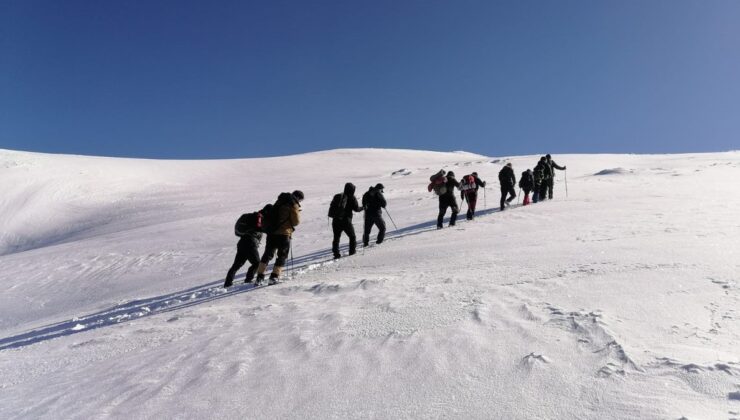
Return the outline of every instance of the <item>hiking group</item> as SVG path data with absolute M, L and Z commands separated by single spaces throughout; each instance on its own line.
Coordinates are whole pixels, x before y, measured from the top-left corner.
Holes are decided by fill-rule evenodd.
M 270 285 L 278 283 L 291 249 L 291 236 L 300 221 L 301 202 L 305 199 L 303 192 L 297 190 L 291 193 L 281 193 L 274 204 L 268 204 L 258 211 L 241 215 L 235 225 L 235 233 L 240 239 L 237 244 L 237 254 L 224 282 L 224 288 L 231 287 L 237 271 L 248 261 L 250 265 L 245 278 L 245 283 L 255 282 L 255 286 L 262 286 L 268 263 L 278 254 L 268 281 Z M 332 251 L 334 259 L 342 258 L 339 245 L 342 234 L 347 235 L 349 242 L 349 256 L 357 253 L 357 239 L 352 221 L 354 213 L 364 212 L 364 225 L 362 239 L 363 247 L 369 247 L 371 229 L 377 226 L 376 244 L 381 244 L 385 238 L 386 226 L 382 213 L 387 204 L 383 192 L 385 187 L 380 183 L 370 187 L 359 203 L 355 195 L 356 186 L 348 181 L 342 192 L 334 195 L 329 206 L 328 217 L 332 219 L 331 225 L 333 234 Z M 466 220 L 474 220 L 479 188 L 483 188 L 485 202 L 486 182 L 480 179 L 477 172 L 466 175 L 458 182 L 453 171 L 441 170 L 430 177 L 429 191 L 438 195 L 439 209 L 437 220 L 437 229 L 443 229 L 443 221 L 448 209 L 452 210 L 448 226 L 454 226 L 460 211 L 454 191 L 456 187 L 460 192 L 461 200 L 467 204 Z M 534 170 L 528 169 L 522 173 L 518 185 L 524 192 L 523 206 L 553 198 L 554 170 L 566 170 L 565 166 L 560 166 L 551 159 L 551 154 L 540 158 Z M 498 175 L 501 193 L 499 210 L 504 211 L 516 196 L 515 188 L 517 184 L 515 174 L 511 163 L 506 163 Z M 267 235 L 265 249 L 260 259 L 259 248 L 263 232 Z M 528 197 L 533 191 L 532 202 Z

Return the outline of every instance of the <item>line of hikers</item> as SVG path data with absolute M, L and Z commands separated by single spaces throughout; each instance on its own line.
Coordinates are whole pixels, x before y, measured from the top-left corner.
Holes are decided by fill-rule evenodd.
M 224 284 L 225 288 L 232 286 L 236 272 L 249 260 L 250 266 L 246 273 L 245 283 L 255 282 L 255 287 L 263 284 L 267 266 L 277 252 L 277 258 L 269 278 L 269 284 L 278 283 L 291 249 L 291 236 L 300 221 L 300 204 L 304 198 L 303 192 L 297 190 L 291 193 L 281 193 L 274 204 L 268 204 L 259 211 L 241 215 L 235 225 L 235 234 L 241 238 L 237 245 L 237 252 L 232 266 L 228 271 Z M 352 222 L 354 212 L 364 212 L 365 216 L 362 240 L 364 248 L 369 246 L 370 233 L 374 226 L 379 229 L 375 244 L 381 244 L 385 237 L 386 227 L 382 212 L 388 205 L 383 194 L 384 186 L 380 182 L 363 194 L 360 204 L 355 196 L 356 186 L 348 182 L 341 193 L 334 195 L 330 203 L 328 217 L 332 218 L 331 224 L 333 233 L 332 252 L 335 260 L 341 258 L 339 243 L 342 234 L 347 234 L 349 241 L 349 255 L 355 255 L 357 246 L 356 236 Z M 459 190 L 461 199 L 468 204 L 466 219 L 474 220 L 479 188 L 485 189 L 486 182 L 479 178 L 477 171 L 465 176 L 458 182 L 453 171 L 441 170 L 430 178 L 428 189 L 438 195 L 439 205 L 437 228 L 443 229 L 443 220 L 448 208 L 452 211 L 448 226 L 455 226 L 459 208 L 454 191 L 455 187 Z M 566 170 L 565 166 L 558 166 L 548 154 L 541 158 L 533 170 L 529 169 L 523 172 L 518 185 L 524 192 L 523 206 L 530 204 L 529 193 L 534 191 L 532 203 L 553 198 L 554 169 Z M 511 163 L 507 163 L 498 174 L 501 189 L 500 210 L 504 210 L 515 197 L 516 178 Z M 260 259 L 259 248 L 263 232 L 268 234 L 265 249 Z

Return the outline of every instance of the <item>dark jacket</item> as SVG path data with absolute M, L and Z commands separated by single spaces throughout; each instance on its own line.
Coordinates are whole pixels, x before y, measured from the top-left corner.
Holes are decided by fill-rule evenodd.
M 539 186 L 543 182 L 547 181 L 550 177 L 550 170 L 549 165 L 547 165 L 545 161 L 539 161 L 535 167 L 533 172 L 535 184 L 535 186 Z
M 360 206 L 354 194 L 356 189 L 353 183 L 345 183 L 344 192 L 336 195 L 335 198 L 339 195 L 339 212 L 335 219 L 339 219 L 352 220 L 353 216 L 353 212 L 359 212 L 364 209 Z
M 553 160 L 547 160 L 547 161 L 550 171 L 551 178 L 555 178 L 555 174 L 554 169 L 563 170 L 567 169 L 565 168 L 567 167 L 557 165 Z
M 500 182 L 501 188 L 513 188 L 516 184 L 516 180 L 515 175 L 513 169 L 509 166 L 504 166 L 499 173 L 498 177 Z
M 522 173 L 519 183 L 520 188 L 526 191 L 531 191 L 534 187 L 534 179 L 532 171 L 529 169 Z
M 439 196 L 440 201 L 445 201 L 451 203 L 456 203 L 454 191 L 455 186 L 460 190 L 460 185 L 458 181 L 452 176 L 447 175 L 446 188 L 446 192 Z
M 366 215 L 371 214 L 375 214 L 377 215 L 382 214 L 382 209 L 386 207 L 387 203 L 383 195 L 382 190 L 379 190 L 372 186 L 362 197 L 362 205 L 366 212 Z

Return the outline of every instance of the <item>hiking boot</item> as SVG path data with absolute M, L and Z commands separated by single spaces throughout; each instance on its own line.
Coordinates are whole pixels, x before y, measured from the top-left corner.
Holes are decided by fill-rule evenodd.
M 234 274 L 232 272 L 228 272 L 223 286 L 225 288 L 231 287 L 233 283 Z
M 333 258 L 334 259 L 336 260 L 341 258 L 341 255 L 334 255 Z
M 269 279 L 268 285 L 274 285 L 280 283 L 279 278 L 277 277 L 272 277 L 272 275 Z
M 255 287 L 260 286 L 264 284 L 264 275 L 262 274 L 258 274 L 254 283 L 255 285 Z

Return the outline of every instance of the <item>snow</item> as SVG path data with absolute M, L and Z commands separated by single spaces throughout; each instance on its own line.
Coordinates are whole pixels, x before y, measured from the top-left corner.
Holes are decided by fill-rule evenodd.
M 202 161 L 163 161 L 38 154 L 0 149 L 0 418 L 537 418 L 732 418 L 740 415 L 740 259 L 737 181 L 740 174 L 740 152 L 673 155 L 554 155 L 555 162 L 568 167 L 566 197 L 564 172 L 556 171 L 555 200 L 498 212 L 498 169 L 511 161 L 517 174 L 534 166 L 539 156 L 493 158 L 463 152 L 445 153 L 404 150 L 345 149 L 276 158 Z M 243 284 L 244 268 L 229 291 L 220 287 L 236 251 L 232 225 L 239 215 L 273 201 L 279 192 L 301 189 L 306 195 L 285 283 L 256 289 Z M 389 240 L 333 262 L 326 213 L 330 199 L 348 181 L 356 184 L 358 197 L 371 185 L 383 183 L 397 232 L 387 217 Z M 476 170 L 490 184 L 477 219 L 436 231 L 437 198 L 426 190 L 429 175 L 442 168 L 461 176 Z M 362 216 L 353 223 L 360 234 Z

